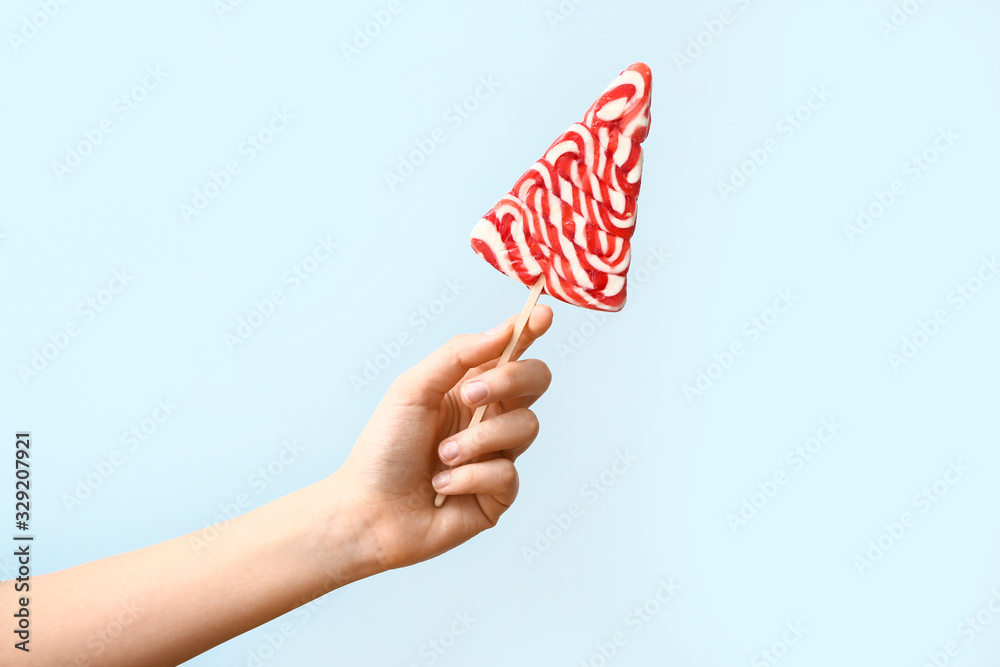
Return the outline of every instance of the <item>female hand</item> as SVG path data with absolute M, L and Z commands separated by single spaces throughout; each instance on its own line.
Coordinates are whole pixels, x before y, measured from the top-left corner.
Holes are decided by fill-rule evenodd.
M 552 310 L 546 306 L 535 307 L 510 362 L 498 368 L 496 362 L 513 332 L 514 317 L 488 333 L 457 336 L 394 381 L 359 437 L 346 463 L 330 478 L 339 494 L 352 508 L 351 515 L 365 517 L 365 525 L 358 530 L 372 537 L 371 547 L 382 570 L 413 564 L 445 552 L 495 524 L 516 498 L 519 480 L 513 462 L 527 449 L 538 433 L 538 420 L 529 407 L 547 390 L 552 376 L 541 360 L 515 360 L 551 326 Z M 482 422 L 468 429 L 476 406 L 490 404 Z M 433 507 L 436 491 L 451 496 L 442 508 Z

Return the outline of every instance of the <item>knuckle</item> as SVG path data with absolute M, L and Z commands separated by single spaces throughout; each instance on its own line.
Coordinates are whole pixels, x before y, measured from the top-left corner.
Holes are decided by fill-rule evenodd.
M 548 388 L 551 382 L 552 378 L 552 374 L 550 369 L 548 365 L 543 361 L 539 361 L 541 373 L 544 381 L 544 389 Z
M 390 384 L 386 391 L 386 396 L 406 395 L 416 383 L 416 373 L 412 367 L 400 373 Z
M 467 458 L 475 457 L 485 450 L 490 437 L 490 432 L 495 426 L 495 424 L 488 424 L 481 428 L 474 428 L 470 430 L 467 439 L 459 446 L 463 456 Z M 496 420 L 486 420 L 490 422 Z
M 452 469 L 451 474 L 451 483 L 450 488 L 453 489 L 452 493 L 462 493 L 470 489 L 474 488 L 477 482 L 477 475 L 473 465 L 465 464 Z
M 522 362 L 520 370 L 519 380 L 524 383 L 529 383 L 533 385 L 538 384 L 542 385 L 542 389 L 547 388 L 551 380 L 551 373 L 547 365 L 543 361 L 536 359 L 530 359 Z
M 517 483 L 517 474 L 516 469 L 513 463 L 507 459 L 496 459 L 500 462 L 497 467 L 497 473 L 498 481 L 505 487 L 510 487 Z
M 521 387 L 529 383 L 533 374 L 531 368 L 533 364 L 531 360 L 525 360 L 509 364 L 505 379 L 506 384 L 510 387 Z
M 540 426 L 537 416 L 533 411 L 527 408 L 520 408 L 518 411 L 520 419 L 531 440 L 537 436 Z
M 477 482 L 478 476 L 474 465 L 467 464 L 452 470 L 452 487 L 459 489 L 465 489 L 474 488 Z
M 458 356 L 461 350 L 464 349 L 467 336 L 462 334 L 455 335 L 447 341 L 444 347 L 450 355 Z

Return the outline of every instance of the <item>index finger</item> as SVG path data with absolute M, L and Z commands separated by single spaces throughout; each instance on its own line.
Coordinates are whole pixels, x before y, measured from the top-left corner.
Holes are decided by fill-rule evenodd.
M 548 305 L 536 305 L 532 310 L 526 325 L 511 357 L 511 361 L 517 360 L 530 346 L 533 342 L 546 333 L 552 324 L 553 316 L 553 311 Z

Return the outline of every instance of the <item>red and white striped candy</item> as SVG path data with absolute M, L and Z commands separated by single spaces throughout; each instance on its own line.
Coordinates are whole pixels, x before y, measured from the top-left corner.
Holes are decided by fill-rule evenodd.
M 626 297 L 626 276 L 631 258 L 630 239 L 634 231 L 637 198 L 640 189 L 643 158 L 641 145 L 648 133 L 650 118 L 651 71 L 644 63 L 636 63 L 621 73 L 587 111 L 582 122 L 572 124 L 514 186 L 473 228 L 471 235 L 472 248 L 498 270 L 530 287 L 543 275 L 547 293 L 568 303 L 597 310 L 616 311 L 623 307 Z

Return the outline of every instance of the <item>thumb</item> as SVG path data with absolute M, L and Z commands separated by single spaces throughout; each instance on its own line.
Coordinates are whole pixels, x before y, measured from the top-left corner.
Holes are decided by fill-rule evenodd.
M 388 392 L 393 399 L 422 407 L 435 408 L 439 406 L 443 398 L 464 376 L 468 371 L 500 356 L 513 331 L 513 321 L 516 317 L 511 317 L 502 324 L 484 333 L 457 335 L 413 367 L 399 376 Z

